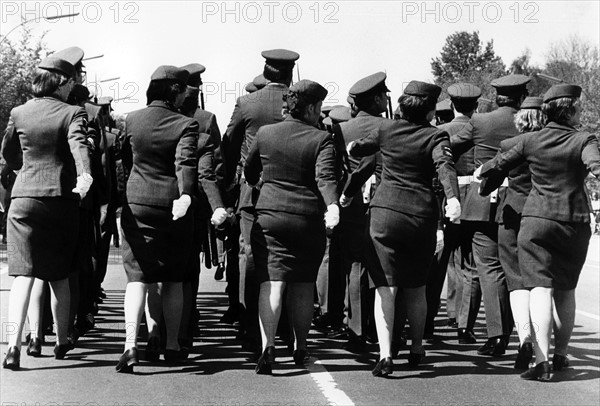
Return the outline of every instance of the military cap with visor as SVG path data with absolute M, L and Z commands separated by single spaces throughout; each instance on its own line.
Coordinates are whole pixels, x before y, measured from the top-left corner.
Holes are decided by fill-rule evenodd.
M 469 83 L 458 83 L 450 85 L 447 89 L 447 92 L 452 99 L 461 100 L 470 100 L 477 99 L 482 95 L 481 89 L 477 86 L 473 84 Z
M 525 75 L 519 74 L 511 74 L 495 79 L 490 83 L 496 90 L 498 95 L 511 96 L 517 96 L 526 93 L 527 91 L 526 85 L 531 81 L 531 78 Z
M 349 107 L 345 106 L 338 106 L 334 108 L 329 112 L 329 117 L 332 121 L 337 123 L 349 121 L 352 118 L 351 114 L 351 110 Z
M 543 101 L 542 97 L 535 97 L 531 96 L 525 98 L 520 107 L 522 109 L 536 109 L 540 110 L 542 105 Z
M 69 47 L 65 49 L 55 52 L 52 56 L 62 59 L 68 62 L 74 66 L 82 62 L 84 56 L 84 52 L 80 47 L 72 46 L 74 47 Z
M 387 75 L 383 72 L 378 72 L 361 79 L 354 84 L 349 90 L 349 94 L 355 98 L 359 97 L 358 98 L 382 92 L 389 92 L 390 90 L 386 87 L 385 82 Z
M 56 57 L 53 55 L 43 59 L 37 67 L 44 70 L 61 74 L 69 78 L 73 77 L 75 73 L 75 69 L 73 65 L 69 62 L 63 59 Z
M 437 85 L 419 81 L 413 80 L 406 86 L 404 90 L 404 94 L 413 96 L 426 97 L 431 97 L 437 100 L 440 94 L 442 89 Z
M 192 63 L 181 67 L 181 69 L 186 70 L 189 74 L 187 81 L 187 86 L 198 88 L 202 85 L 201 74 L 205 72 L 206 68 L 202 64 L 196 63 Z
M 169 65 L 160 65 L 154 72 L 151 77 L 151 81 L 168 80 L 177 82 L 183 85 L 186 85 L 189 76 L 189 72 L 187 70 L 179 68 Z

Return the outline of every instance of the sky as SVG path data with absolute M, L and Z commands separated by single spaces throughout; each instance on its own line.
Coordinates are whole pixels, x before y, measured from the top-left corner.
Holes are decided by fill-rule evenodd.
M 195 61 L 207 67 L 203 75 L 206 109 L 216 114 L 222 133 L 229 121 L 237 98 L 244 93 L 244 85 L 262 72 L 264 61 L 260 54 L 263 50 L 279 48 L 294 50 L 300 54 L 294 79 L 310 79 L 319 82 L 330 91 L 324 105 L 344 104 L 349 88 L 362 77 L 382 70 L 388 74 L 387 85 L 395 102 L 410 79 L 432 82 L 431 60 L 439 55 L 447 36 L 458 31 L 478 31 L 482 42 L 493 40 L 496 53 L 507 65 L 529 48 L 533 64 L 542 65 L 551 46 L 575 34 L 597 46 L 600 41 L 600 1 L 592 1 L 265 1 L 243 2 L 205 1 L 0 1 L 0 33 L 4 36 L 26 19 L 34 19 L 26 24 L 36 36 L 46 32 L 44 40 L 48 48 L 55 51 L 71 46 L 78 46 L 85 50 L 85 57 L 105 56 L 85 62 L 88 75 L 88 86 L 102 95 L 114 97 L 113 108 L 120 114 L 145 107 L 145 92 L 152 72 L 160 65 L 184 65 Z M 79 16 L 50 21 L 41 18 L 78 12 Z M 20 38 L 19 28 L 7 35 L 9 40 Z

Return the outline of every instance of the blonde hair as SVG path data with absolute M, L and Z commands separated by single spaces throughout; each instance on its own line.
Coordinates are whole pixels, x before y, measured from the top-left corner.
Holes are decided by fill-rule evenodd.
M 547 120 L 546 115 L 539 109 L 521 109 L 515 114 L 514 121 L 517 128 L 520 133 L 530 132 L 535 131 L 541 130 L 546 124 Z

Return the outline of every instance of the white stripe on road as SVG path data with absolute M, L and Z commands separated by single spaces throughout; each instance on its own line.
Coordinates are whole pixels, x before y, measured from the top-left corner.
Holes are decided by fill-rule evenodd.
M 594 314 L 579 310 L 576 310 L 576 313 L 593 319 L 599 321 L 600 321 L 600 316 Z
M 323 394 L 327 399 L 330 404 L 341 405 L 347 405 L 354 406 L 354 402 L 340 389 L 337 388 L 337 384 L 331 375 L 322 364 L 320 361 L 313 357 L 312 356 L 310 362 L 305 363 L 312 378 L 317 384 Z

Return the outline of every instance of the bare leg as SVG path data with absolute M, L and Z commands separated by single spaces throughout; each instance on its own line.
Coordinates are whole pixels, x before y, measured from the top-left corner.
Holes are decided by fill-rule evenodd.
M 536 365 L 540 363 L 548 360 L 548 355 L 550 342 L 550 338 L 552 330 L 552 288 L 536 287 L 531 290 L 530 299 L 530 314 L 533 330 L 534 328 L 534 339 L 536 358 Z
M 531 332 L 531 323 L 529 311 L 530 303 L 530 291 L 525 289 L 521 289 L 510 292 L 510 303 L 513 317 L 519 338 L 520 345 L 532 341 Z
M 148 329 L 148 338 L 153 337 L 160 337 L 160 331 L 159 324 L 162 318 L 163 312 L 163 301 L 162 290 L 163 286 L 162 283 L 147 284 L 147 289 L 148 287 L 145 303 L 145 309 L 146 321 Z
M 31 334 L 31 340 L 43 337 L 42 324 L 45 295 L 44 296 L 46 282 L 36 278 L 33 284 L 31 292 L 27 315 Z
M 129 282 L 126 288 L 124 304 L 125 324 L 125 330 L 126 336 L 124 350 L 126 351 L 137 346 L 137 338 L 142 315 L 144 310 L 144 306 L 148 285 L 141 282 Z
M 180 348 L 178 342 L 178 338 L 183 305 L 183 291 L 181 282 L 162 282 L 162 303 L 164 316 L 166 327 L 166 349 L 178 351 Z
M 314 283 L 290 283 L 288 287 L 287 303 L 295 338 L 295 350 L 306 350 L 307 346 L 307 339 L 312 319 L 313 312 L 314 290 Z
M 555 354 L 567 355 L 567 349 L 574 326 L 576 305 L 575 293 L 575 289 L 570 290 L 554 290 L 554 300 L 555 304 L 554 311 L 554 322 Z
M 423 349 L 422 342 L 427 312 L 427 305 L 425 293 L 426 286 L 415 288 L 407 288 L 403 289 L 403 294 L 405 298 L 407 313 L 407 317 L 410 325 L 411 343 L 411 352 L 419 354 L 423 354 Z
M 10 328 L 10 334 L 7 334 L 8 348 L 15 346 L 20 350 L 22 342 L 21 338 L 30 298 L 31 291 L 35 278 L 26 276 L 17 276 L 14 280 L 11 289 L 9 301 L 8 324 L 7 333 Z
M 380 287 L 376 288 L 374 311 L 380 350 L 380 359 L 384 359 L 391 356 L 391 345 L 394 323 L 395 303 L 395 299 L 398 289 L 397 287 Z M 421 337 L 423 332 L 421 329 Z
M 51 307 L 56 329 L 57 345 L 63 345 L 68 343 L 67 339 L 70 311 L 70 294 L 69 279 L 66 278 L 61 280 L 50 282 L 51 298 Z
M 262 340 L 263 350 L 270 346 L 274 346 L 277 328 L 281 314 L 282 304 L 282 298 L 286 283 L 281 281 L 267 281 L 260 284 L 259 301 L 259 317 Z

